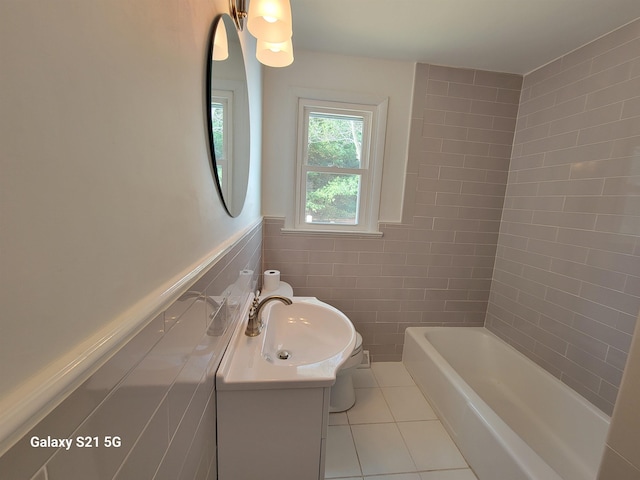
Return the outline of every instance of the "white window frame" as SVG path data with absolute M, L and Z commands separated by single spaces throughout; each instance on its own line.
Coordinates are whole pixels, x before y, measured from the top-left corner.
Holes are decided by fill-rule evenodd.
M 366 234 L 381 235 L 378 231 L 378 220 L 386 128 L 387 106 L 388 100 L 375 104 L 365 104 L 320 100 L 298 97 L 298 138 L 296 166 L 296 204 L 294 224 L 294 230 L 325 233 Z M 360 116 L 364 117 L 361 159 L 360 169 L 352 169 L 337 167 L 320 167 L 306 165 L 306 151 L 308 143 L 308 120 L 310 112 L 315 112 L 351 116 Z M 311 171 L 361 175 L 360 194 L 357 215 L 358 223 L 354 225 L 310 223 L 305 222 L 306 198 L 306 176 Z

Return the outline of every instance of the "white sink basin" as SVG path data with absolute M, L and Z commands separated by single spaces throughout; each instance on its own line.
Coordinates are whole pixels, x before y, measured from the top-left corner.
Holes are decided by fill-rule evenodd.
M 279 302 L 272 302 L 266 305 L 263 311 L 263 319 L 266 319 L 263 334 L 262 355 L 265 360 L 279 366 L 289 366 L 308 365 L 328 360 L 341 354 L 350 344 L 354 328 L 350 321 L 343 313 L 331 306 L 315 300 L 296 301 L 291 305 L 285 305 Z
M 292 297 L 293 305 L 285 305 L 278 301 L 271 301 L 262 308 L 262 318 L 265 326 L 260 336 L 250 337 L 244 335 L 246 320 L 239 325 L 219 368 L 216 381 L 218 389 L 242 389 L 291 388 L 313 386 L 331 386 L 335 381 L 337 370 L 349 357 L 355 346 L 356 338 L 355 330 L 348 317 L 337 309 L 313 297 Z

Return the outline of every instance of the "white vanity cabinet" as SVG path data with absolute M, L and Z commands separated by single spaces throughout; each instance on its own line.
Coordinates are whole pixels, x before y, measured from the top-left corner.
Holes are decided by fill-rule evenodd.
M 217 401 L 218 480 L 324 480 L 325 451 L 329 409 L 330 387 L 311 387 L 307 388 L 241 390 L 217 390 Z

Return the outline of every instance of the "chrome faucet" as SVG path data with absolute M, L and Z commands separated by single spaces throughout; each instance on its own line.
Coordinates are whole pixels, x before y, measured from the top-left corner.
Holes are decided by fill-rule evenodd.
M 263 307 L 272 300 L 278 300 L 286 305 L 290 305 L 293 303 L 289 298 L 278 295 L 269 296 L 260 301 L 259 301 L 257 294 L 254 298 L 252 305 L 249 312 L 249 317 L 245 335 L 252 337 L 258 336 L 261 332 L 263 327 L 263 322 L 261 321 L 260 314 Z

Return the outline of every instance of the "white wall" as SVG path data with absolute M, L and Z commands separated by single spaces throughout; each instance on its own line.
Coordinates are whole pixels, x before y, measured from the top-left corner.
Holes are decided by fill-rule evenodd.
M 264 75 L 263 184 L 263 215 L 287 217 L 290 222 L 294 216 L 297 112 L 297 97 L 319 91 L 331 92 L 333 97 L 326 100 L 349 101 L 354 95 L 364 103 L 367 98 L 389 98 L 380 211 L 380 221 L 392 222 L 401 220 L 403 192 L 405 175 L 415 63 L 404 61 L 396 61 L 359 57 L 352 57 L 305 51 L 295 51 L 295 61 L 291 66 L 279 69 L 267 69 Z
M 0 306 L 0 409 L 6 416 L 46 382 L 59 378 L 118 331 L 135 328 L 149 313 L 162 307 L 158 303 L 162 293 L 204 260 L 212 257 L 260 218 L 261 69 L 252 56 L 248 63 L 253 118 L 252 167 L 248 198 L 243 211 L 236 220 L 226 216 L 211 177 L 204 124 L 204 64 L 209 27 L 215 15 L 227 9 L 225 0 L 68 0 L 45 2 L 38 0 L 3 0 L 0 4 L 0 162 Z M 256 48 L 245 38 L 246 48 Z

